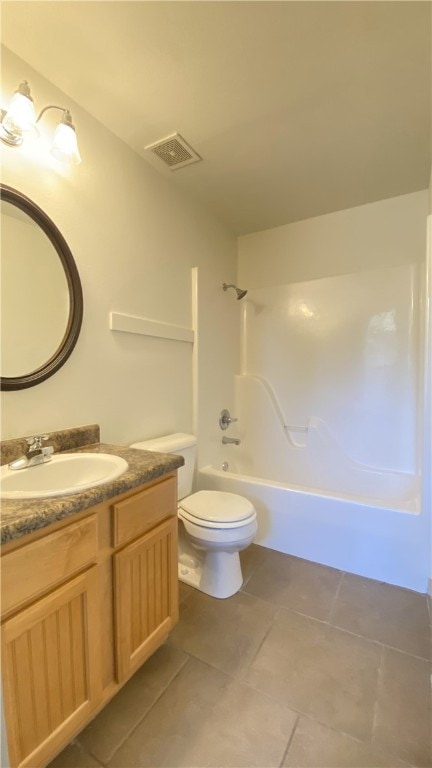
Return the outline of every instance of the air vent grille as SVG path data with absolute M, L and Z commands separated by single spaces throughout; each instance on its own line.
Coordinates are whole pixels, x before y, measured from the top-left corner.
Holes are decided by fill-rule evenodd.
M 148 150 L 158 157 L 172 170 L 176 170 L 187 165 L 200 161 L 202 159 L 178 133 L 176 133 L 161 140 L 145 147 L 145 150 Z
M 153 153 L 160 157 L 167 165 L 172 166 L 192 159 L 192 155 L 175 139 L 170 141 L 153 149 Z

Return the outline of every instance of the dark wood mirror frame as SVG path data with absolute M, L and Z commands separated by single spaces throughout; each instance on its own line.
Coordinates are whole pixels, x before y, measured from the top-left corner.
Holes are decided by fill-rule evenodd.
M 58 255 L 63 267 L 66 277 L 69 291 L 70 307 L 68 322 L 64 336 L 56 352 L 42 366 L 24 375 L 13 377 L 0 377 L 0 390 L 17 390 L 35 386 L 51 376 L 64 364 L 71 354 L 77 342 L 82 322 L 83 312 L 83 298 L 81 282 L 77 268 L 71 252 L 62 234 L 45 212 L 26 196 L 14 189 L 4 184 L 0 184 L 0 198 L 19 208 L 29 216 L 43 231 L 50 241 Z

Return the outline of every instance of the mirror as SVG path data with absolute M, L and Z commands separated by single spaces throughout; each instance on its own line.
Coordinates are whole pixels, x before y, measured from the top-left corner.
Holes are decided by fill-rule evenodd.
M 34 386 L 54 374 L 68 359 L 77 341 L 82 323 L 83 305 L 81 282 L 71 251 L 57 227 L 38 206 L 22 194 L 8 186 L 0 184 L 1 202 L 1 345 L 0 386 L 1 390 L 16 390 Z

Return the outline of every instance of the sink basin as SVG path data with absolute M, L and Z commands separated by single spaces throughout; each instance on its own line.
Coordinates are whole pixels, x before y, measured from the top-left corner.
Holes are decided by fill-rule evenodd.
M 50 462 L 17 470 L 9 469 L 7 465 L 0 468 L 0 497 L 7 499 L 40 498 L 65 495 L 82 491 L 114 480 L 127 470 L 128 464 L 124 459 L 115 455 L 99 453 L 72 453 L 54 455 Z

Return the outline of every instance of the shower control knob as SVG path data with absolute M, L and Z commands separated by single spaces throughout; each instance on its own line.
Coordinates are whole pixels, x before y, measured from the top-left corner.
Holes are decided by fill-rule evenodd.
M 231 423 L 236 422 L 239 420 L 236 418 L 232 418 L 228 410 L 224 409 L 223 411 L 222 409 L 219 419 L 219 425 L 222 430 L 226 430 Z

